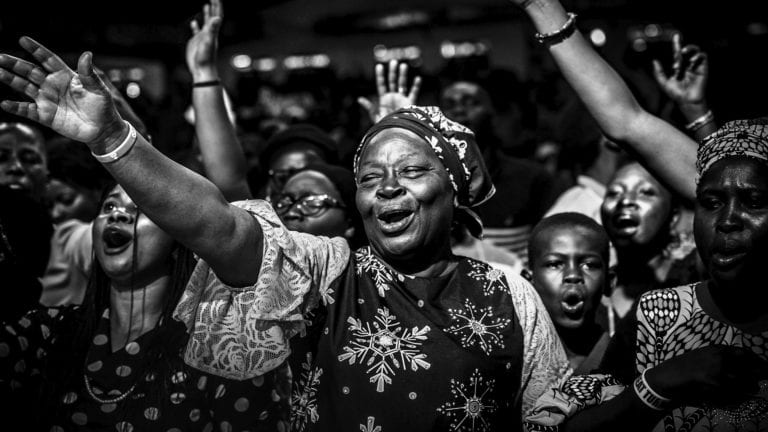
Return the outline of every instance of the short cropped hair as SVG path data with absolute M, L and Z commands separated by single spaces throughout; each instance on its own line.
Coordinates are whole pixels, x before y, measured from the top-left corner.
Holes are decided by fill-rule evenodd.
M 528 251 L 529 267 L 532 267 L 539 239 L 551 231 L 558 228 L 568 228 L 572 229 L 581 228 L 594 232 L 598 236 L 600 243 L 600 254 L 606 263 L 609 262 L 609 256 L 610 240 L 604 228 L 593 219 L 583 214 L 574 212 L 564 212 L 552 215 L 541 220 L 533 229 L 529 240 Z

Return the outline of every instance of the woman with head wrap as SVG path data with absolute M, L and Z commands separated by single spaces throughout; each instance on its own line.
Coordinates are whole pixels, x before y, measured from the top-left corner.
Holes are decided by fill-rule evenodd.
M 82 54 L 76 72 L 39 43 L 25 37 L 20 42 L 41 66 L 6 55 L 0 56 L 1 80 L 36 102 L 2 102 L 3 109 L 31 117 L 62 134 L 85 143 L 151 219 L 201 258 L 174 315 L 192 332 L 184 355 L 187 363 L 205 371 L 237 379 L 255 378 L 282 364 L 290 352 L 290 337 L 302 331 L 317 341 L 294 353 L 305 361 L 305 368 L 294 373 L 304 385 L 293 401 L 295 429 L 347 431 L 518 428 L 533 402 L 568 372 L 567 359 L 543 305 L 531 286 L 518 276 L 495 270 L 484 263 L 452 255 L 449 236 L 453 223 L 463 223 L 477 236 L 483 227 L 470 210 L 494 193 L 470 130 L 446 119 L 436 108 L 411 107 L 391 114 L 366 135 L 355 159 L 356 201 L 370 246 L 351 252 L 346 241 L 287 230 L 268 203 L 258 200 L 229 204 L 213 184 L 160 154 L 118 116 L 103 83 L 93 72 L 90 53 Z M 314 314 L 312 327 L 304 324 L 309 314 Z
M 694 236 L 697 248 L 708 274 L 706 281 L 669 289 L 652 291 L 639 298 L 635 377 L 631 388 L 599 406 L 571 419 L 567 430 L 613 430 L 758 431 L 766 430 L 768 412 L 768 294 L 762 282 L 768 242 L 768 131 L 765 119 L 730 122 L 704 140 L 701 147 L 685 134 L 642 108 L 618 75 L 597 53 L 576 29 L 576 15 L 567 13 L 558 0 L 514 0 L 532 19 L 539 33 L 536 38 L 548 47 L 566 78 L 611 140 L 630 149 L 651 172 L 690 202 L 695 203 Z M 543 409 L 537 428 L 558 423 L 584 406 L 608 400 L 600 391 L 580 391 L 586 388 L 599 389 L 594 380 L 582 378 L 569 381 L 558 394 L 568 401 L 557 409 Z M 712 119 L 707 115 L 688 129 Z

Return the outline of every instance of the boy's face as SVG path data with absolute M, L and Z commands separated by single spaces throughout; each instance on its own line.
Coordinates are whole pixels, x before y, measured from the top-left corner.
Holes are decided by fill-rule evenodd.
M 601 253 L 603 248 L 598 234 L 584 227 L 557 227 L 541 233 L 535 240 L 532 274 L 532 281 L 551 317 L 556 327 L 574 329 L 593 322 L 596 311 L 608 280 L 608 269 L 607 264 Z

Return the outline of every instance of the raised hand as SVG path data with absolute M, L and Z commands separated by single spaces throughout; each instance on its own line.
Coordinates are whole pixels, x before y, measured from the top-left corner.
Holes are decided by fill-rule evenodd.
M 33 120 L 69 138 L 89 144 L 100 141 L 119 132 L 124 126 L 116 110 L 108 89 L 95 72 L 92 62 L 92 54 L 88 52 L 83 53 L 78 60 L 77 71 L 70 69 L 61 58 L 31 38 L 25 36 L 20 39 L 20 44 L 37 61 L 39 65 L 5 54 L 0 54 L 0 81 L 30 98 L 33 102 L 9 101 L 2 101 L 0 107 L 7 112 Z
M 681 48 L 681 38 L 679 32 L 673 36 L 673 74 L 669 76 L 665 73 L 661 63 L 657 60 L 653 61 L 655 79 L 666 95 L 679 104 L 705 104 L 705 92 L 708 75 L 708 62 L 706 53 L 702 52 L 698 46 L 692 45 L 687 45 Z
M 421 78 L 417 75 L 413 81 L 410 90 L 407 89 L 407 83 L 408 67 L 407 63 L 401 63 L 398 68 L 398 61 L 393 59 L 389 62 L 388 67 L 387 79 L 385 80 L 384 66 L 381 64 L 377 64 L 375 69 L 376 83 L 378 95 L 378 103 L 376 104 L 363 97 L 358 98 L 358 103 L 368 112 L 371 119 L 374 123 L 379 121 L 383 117 L 396 110 L 414 104 L 417 98 L 421 83 Z
M 216 60 L 218 44 L 218 35 L 223 17 L 223 9 L 220 0 L 211 0 L 211 3 L 203 6 L 203 21 L 202 26 L 197 21 L 193 19 L 190 24 L 193 35 L 186 44 L 186 59 L 187 65 L 195 80 L 203 80 L 216 79 Z

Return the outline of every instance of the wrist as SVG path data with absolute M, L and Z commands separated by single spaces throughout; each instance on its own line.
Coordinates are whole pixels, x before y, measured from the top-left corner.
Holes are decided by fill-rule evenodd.
M 522 5 L 525 11 L 532 20 L 538 32 L 543 34 L 552 33 L 562 28 L 564 24 L 568 21 L 569 17 L 565 9 L 558 1 L 548 0 L 530 0 Z
M 121 119 L 117 118 L 104 127 L 97 137 L 89 144 L 91 151 L 96 154 L 105 154 L 111 152 L 123 142 L 129 134 L 130 130 L 129 126 Z
M 220 78 L 218 72 L 215 67 L 200 67 L 195 70 L 192 75 L 193 79 L 193 83 L 196 82 L 208 81 L 219 80 Z
M 642 374 L 633 381 L 633 390 L 637 398 L 647 407 L 655 411 L 666 411 L 672 407 L 672 400 L 660 394 L 657 390 L 652 387 L 647 378 L 647 374 L 650 369 L 645 369 Z
M 679 108 L 681 112 L 684 116 L 688 122 L 690 122 L 706 114 L 710 110 L 708 105 L 706 101 L 698 101 L 700 102 L 680 103 Z
M 657 395 L 660 395 L 664 398 L 668 398 L 675 399 L 672 396 L 677 385 L 672 377 L 665 376 L 663 365 L 647 369 L 644 374 L 645 382 Z M 675 374 L 675 376 L 679 376 L 679 374 Z

